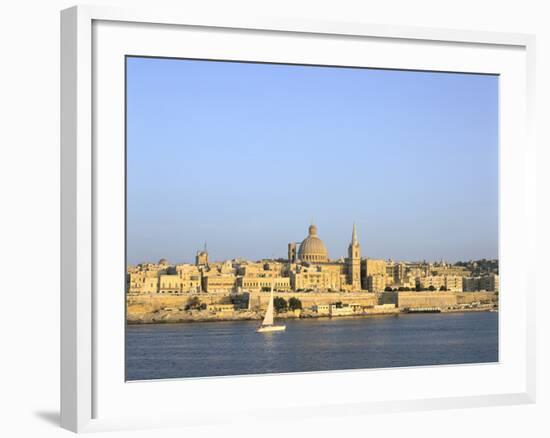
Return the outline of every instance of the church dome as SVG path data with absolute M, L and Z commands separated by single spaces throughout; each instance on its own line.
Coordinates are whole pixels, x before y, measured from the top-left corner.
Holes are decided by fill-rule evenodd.
M 312 224 L 309 228 L 309 235 L 302 242 L 300 246 L 298 254 L 298 258 L 303 261 L 312 262 L 328 262 L 328 252 L 324 244 L 321 239 L 317 235 L 317 227 Z

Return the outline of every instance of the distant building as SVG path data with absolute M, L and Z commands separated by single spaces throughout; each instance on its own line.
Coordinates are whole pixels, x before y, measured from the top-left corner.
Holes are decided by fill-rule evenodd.
M 288 257 L 289 263 L 296 263 L 297 259 L 296 243 L 294 242 L 292 242 L 288 244 Z
M 237 279 L 237 286 L 244 290 L 252 292 L 266 291 L 270 290 L 273 285 L 273 291 L 279 291 L 283 292 L 291 290 L 290 279 L 289 277 L 283 277 L 279 276 L 275 277 L 247 276 L 242 276 Z
M 489 291 L 498 292 L 499 290 L 500 283 L 498 274 L 490 274 L 485 276 L 475 277 L 468 277 L 464 278 L 463 291 Z
M 159 293 L 170 294 L 176 294 L 181 293 L 182 289 L 180 283 L 178 275 L 159 275 Z
M 373 274 L 375 275 L 370 275 L 366 277 L 366 285 L 365 289 L 366 289 L 370 292 L 383 292 L 386 287 L 386 276 L 383 274 Z
M 362 270 L 362 275 L 366 277 L 369 276 L 379 275 L 386 276 L 386 261 L 381 259 L 376 259 L 366 258 L 362 260 L 361 266 Z
M 430 276 L 421 277 L 417 279 L 417 283 L 420 288 L 424 290 L 432 288 L 436 290 L 440 290 L 443 289 L 447 291 L 462 291 L 463 285 L 463 277 L 459 276 L 451 276 L 429 275 Z
M 349 316 L 353 315 L 357 313 L 357 309 L 355 306 L 347 304 L 339 305 L 341 306 L 334 304 L 330 304 L 329 307 L 329 312 L 330 316 Z
M 237 281 L 237 277 L 232 274 L 221 274 L 216 273 L 208 275 L 203 275 L 202 280 L 202 289 L 206 292 L 217 292 L 230 293 L 236 291 Z
M 236 309 L 234 304 L 228 304 L 218 303 L 216 304 L 208 304 L 206 305 L 206 309 L 210 311 L 223 313 L 224 312 L 232 312 Z
M 330 305 L 328 304 L 317 304 L 312 307 L 312 310 L 318 314 L 319 315 L 327 315 L 327 317 L 330 313 Z
M 196 266 L 204 266 L 208 265 L 208 253 L 205 248 L 203 251 L 197 251 L 195 261 Z

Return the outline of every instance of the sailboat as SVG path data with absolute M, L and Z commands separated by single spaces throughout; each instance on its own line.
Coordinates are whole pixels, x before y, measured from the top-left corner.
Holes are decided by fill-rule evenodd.
M 274 309 L 273 288 L 273 284 L 271 287 L 270 297 L 267 309 L 262 324 L 258 327 L 257 332 L 267 332 L 284 331 L 287 327 L 284 325 L 274 325 Z

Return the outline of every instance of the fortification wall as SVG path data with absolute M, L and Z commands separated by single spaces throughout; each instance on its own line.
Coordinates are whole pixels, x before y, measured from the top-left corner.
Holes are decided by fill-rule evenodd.
M 373 306 L 378 303 L 376 294 L 364 291 L 366 292 L 334 293 L 294 292 L 275 292 L 273 296 L 283 298 L 287 301 L 293 297 L 298 298 L 301 302 L 303 307 L 309 307 L 314 305 L 329 304 L 337 302 L 357 304 L 367 306 Z M 254 309 L 266 307 L 270 294 L 266 292 L 251 293 L 250 302 L 250 307 Z
M 459 292 L 437 291 L 432 292 L 426 291 L 419 292 L 415 291 L 405 291 L 401 292 L 384 292 L 378 295 L 380 304 L 396 304 L 399 308 L 430 307 L 450 307 L 459 304 L 469 304 L 475 302 L 498 302 L 498 295 L 494 292 Z
M 468 304 L 474 302 L 483 302 L 487 301 L 492 302 L 498 302 L 498 294 L 495 292 L 485 292 L 478 291 L 474 292 L 457 292 L 457 304 Z
M 452 292 L 447 292 L 397 292 L 397 306 L 401 308 L 438 307 L 448 307 L 455 306 L 457 303 L 456 293 Z
M 223 303 L 231 302 L 228 294 L 224 293 L 208 293 L 194 295 L 190 294 L 178 295 L 156 294 L 127 296 L 128 313 L 146 313 L 165 308 L 184 308 L 191 298 L 198 297 L 202 303 L 208 304 Z M 298 298 L 304 307 L 322 304 L 328 304 L 340 301 L 343 303 L 352 303 L 367 306 L 373 306 L 378 304 L 377 294 L 366 292 L 342 293 L 285 292 L 275 292 L 274 296 L 283 298 L 287 301 L 293 297 Z M 254 292 L 250 294 L 250 307 L 253 309 L 262 309 L 266 307 L 270 294 L 267 292 Z
M 189 300 L 196 296 L 200 299 L 201 303 L 209 304 L 226 303 L 231 302 L 227 293 L 210 293 L 196 295 L 190 294 L 175 295 L 165 294 L 131 295 L 127 296 L 128 313 L 133 313 L 140 314 L 147 313 L 166 308 L 183 308 L 188 304 Z
M 368 306 L 373 306 L 379 304 L 395 304 L 398 308 L 433 307 L 451 307 L 460 304 L 467 304 L 475 302 L 498 302 L 498 295 L 494 292 L 445 292 L 441 291 L 427 292 L 385 292 L 378 294 L 366 292 L 336 293 L 293 292 L 275 292 L 274 296 L 283 298 L 287 301 L 294 296 L 301 301 L 303 307 L 307 307 L 338 302 Z M 156 294 L 131 296 L 127 296 L 128 314 L 143 314 L 166 308 L 180 309 L 185 307 L 191 298 L 198 297 L 203 304 L 230 303 L 230 296 L 225 293 L 208 293 L 195 295 L 188 294 L 182 295 L 174 295 Z M 269 292 L 255 292 L 250 294 L 250 310 L 260 310 L 266 308 L 269 297 Z

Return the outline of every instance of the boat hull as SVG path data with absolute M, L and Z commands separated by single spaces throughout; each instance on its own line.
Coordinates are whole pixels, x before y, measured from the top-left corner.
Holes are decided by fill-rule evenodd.
M 257 332 L 261 333 L 264 332 L 272 332 L 283 331 L 287 328 L 286 327 L 285 325 L 273 325 L 271 326 L 260 326 L 257 330 Z

